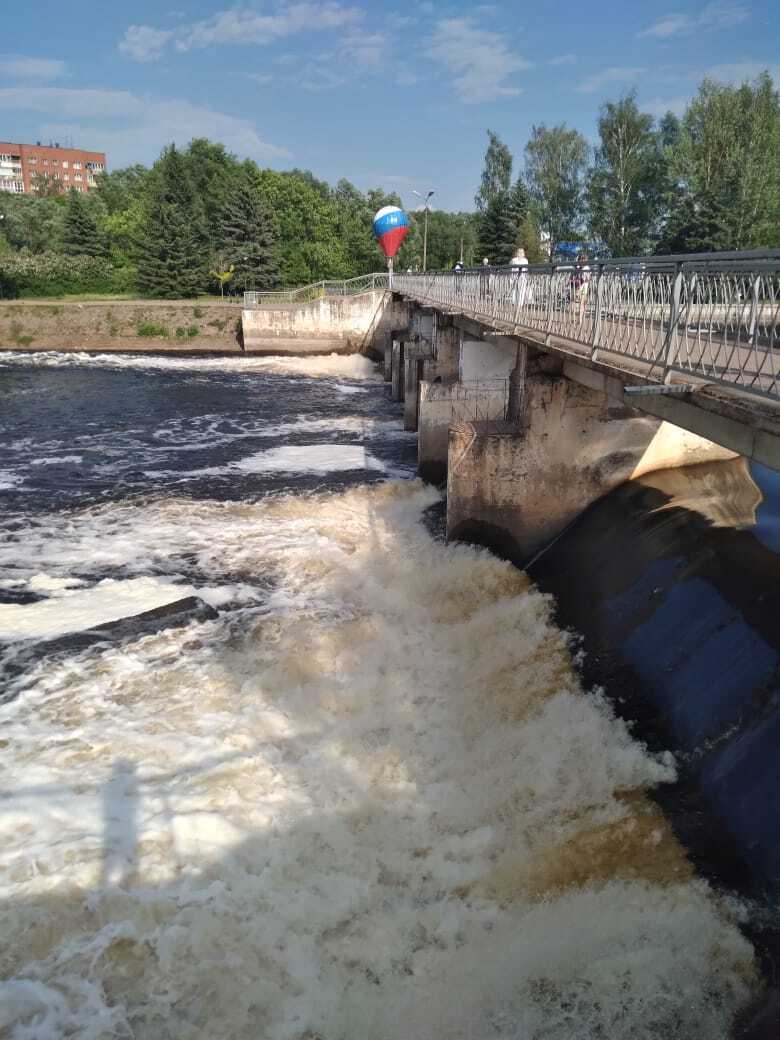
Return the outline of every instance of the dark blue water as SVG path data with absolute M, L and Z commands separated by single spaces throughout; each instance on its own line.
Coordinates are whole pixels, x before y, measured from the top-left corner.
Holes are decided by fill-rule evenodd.
M 221 611 L 261 604 L 275 585 L 275 574 L 251 572 L 236 553 L 219 553 L 220 526 L 234 522 L 234 514 L 214 517 L 214 503 L 250 503 L 288 491 L 301 496 L 415 474 L 416 438 L 401 431 L 398 405 L 388 401 L 384 383 L 365 358 L 259 359 L 220 360 L 105 357 L 97 359 L 56 354 L 21 357 L 0 354 L 0 685 L 18 692 L 26 674 L 43 655 L 63 652 L 62 640 L 45 637 L 68 626 L 54 619 L 35 632 L 23 630 L 27 617 L 12 611 L 47 600 L 61 613 L 76 600 L 55 599 L 75 589 L 83 596 L 91 590 L 111 607 L 111 598 L 102 582 L 162 584 L 185 597 L 195 589 Z M 142 610 L 148 599 L 139 593 L 126 610 Z M 150 605 L 166 596 L 150 586 Z
M 240 499 L 289 487 L 300 491 L 325 484 L 330 488 L 406 474 L 415 462 L 415 439 L 402 434 L 397 424 L 398 406 L 388 401 L 382 381 L 336 376 L 306 378 L 304 366 L 288 375 L 274 370 L 265 359 L 221 363 L 186 359 L 164 360 L 111 357 L 103 364 L 51 355 L 49 365 L 39 359 L 21 360 L 0 354 L 0 508 L 5 518 L 18 512 L 24 515 L 174 489 L 189 496 Z M 287 471 L 282 449 L 313 445 L 335 445 L 329 470 L 326 455 L 313 471 L 302 470 L 300 456 L 292 453 Z M 271 450 L 273 467 L 251 472 L 251 460 Z M 343 370 L 368 366 L 366 359 L 344 359 Z M 313 372 L 328 362 L 338 369 L 338 359 L 310 360 Z M 364 459 L 342 451 L 343 446 L 365 449 Z

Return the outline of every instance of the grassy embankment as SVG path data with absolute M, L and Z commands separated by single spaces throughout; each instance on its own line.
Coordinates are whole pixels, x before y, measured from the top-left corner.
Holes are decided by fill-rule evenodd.
M 177 350 L 230 352 L 240 350 L 240 321 L 241 303 L 214 301 L 213 297 L 201 300 L 143 300 L 124 297 L 105 297 L 85 295 L 73 299 L 0 301 L 0 349 L 45 350 L 103 350 L 142 351 Z

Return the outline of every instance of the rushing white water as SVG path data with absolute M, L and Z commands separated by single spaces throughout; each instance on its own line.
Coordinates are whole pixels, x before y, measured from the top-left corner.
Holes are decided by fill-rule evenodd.
M 177 371 L 193 373 L 226 372 L 246 373 L 259 372 L 300 375 L 310 378 L 338 378 L 379 380 L 375 365 L 367 358 L 358 354 L 348 355 L 271 356 L 261 357 L 238 355 L 234 357 L 178 357 L 174 355 L 134 355 L 118 353 L 90 354 L 79 352 L 44 351 L 28 354 L 11 351 L 0 351 L 0 364 L 45 368 L 98 367 L 125 370 L 144 370 Z M 356 392 L 358 388 L 348 386 L 341 388 L 347 392 Z
M 674 777 L 672 760 L 647 754 L 599 694 L 582 692 L 566 639 L 550 622 L 550 604 L 519 572 L 482 551 L 432 540 L 419 519 L 438 494 L 415 482 L 390 482 L 335 493 L 305 493 L 237 503 L 167 497 L 94 506 L 38 521 L 25 544 L 32 564 L 15 579 L 65 601 L 72 576 L 112 568 L 128 579 L 145 574 L 178 581 L 183 561 L 209 579 L 199 585 L 246 605 L 218 619 L 37 665 L 16 700 L 3 705 L 2 898 L 0 1034 L 16 1039 L 133 1037 L 149 1040 L 380 1040 L 531 1038 L 542 1040 L 686 1040 L 727 1037 L 734 1014 L 757 987 L 753 952 L 738 930 L 741 910 L 696 879 L 664 820 L 643 792 Z

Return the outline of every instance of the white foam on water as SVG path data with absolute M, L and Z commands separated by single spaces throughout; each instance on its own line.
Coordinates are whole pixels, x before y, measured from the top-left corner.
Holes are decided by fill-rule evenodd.
M 133 355 L 117 353 L 91 354 L 80 352 L 43 351 L 31 354 L 0 350 L 0 365 L 35 367 L 93 367 L 126 369 L 198 372 L 251 373 L 263 372 L 286 375 L 296 375 L 314 378 L 331 378 L 381 381 L 375 363 L 361 355 L 339 355 L 334 353 L 327 355 L 273 356 L 260 357 L 241 355 L 234 357 L 186 357 L 151 355 Z
M 53 596 L 30 604 L 0 604 L 0 640 L 49 639 L 66 634 L 81 631 L 160 607 L 194 594 L 192 587 L 180 586 L 154 577 L 140 577 L 127 580 L 106 579 L 89 588 L 70 588 L 64 579 L 47 585 L 56 592 Z M 40 590 L 42 586 L 33 579 L 30 583 L 31 588 Z
M 16 471 L 8 469 L 2 469 L 0 472 L 0 490 L 10 490 L 17 487 L 24 482 L 24 475 Z
M 339 494 L 294 496 L 240 503 L 175 500 L 87 509 L 30 531 L 35 573 L 64 577 L 94 553 L 139 567 L 176 566 L 176 552 L 187 552 L 202 568 L 275 578 L 275 591 L 263 607 L 37 666 L 31 689 L 0 708 L 3 741 L 0 814 L 1 1032 L 13 1039 L 142 1037 L 146 1040 L 312 1040 L 504 1040 L 535 1037 L 541 1040 L 725 1040 L 736 1012 L 757 990 L 754 954 L 737 927 L 742 911 L 698 881 L 644 791 L 675 776 L 672 759 L 647 753 L 599 694 L 584 694 L 572 669 L 566 639 L 551 623 L 551 603 L 509 565 L 473 548 L 435 543 L 418 521 L 438 495 L 417 483 L 385 484 Z
M 61 456 L 41 457 L 31 460 L 29 464 L 36 466 L 69 463 L 81 463 L 83 459 L 83 455 L 63 455 Z
M 287 445 L 261 452 L 240 460 L 233 464 L 235 468 L 250 473 L 298 473 L 325 474 L 338 471 L 371 470 L 386 472 L 385 464 L 370 453 L 362 445 L 352 444 L 329 444 Z

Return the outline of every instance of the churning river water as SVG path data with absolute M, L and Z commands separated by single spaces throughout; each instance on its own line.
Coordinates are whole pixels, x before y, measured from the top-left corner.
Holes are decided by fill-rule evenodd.
M 576 646 L 552 621 L 553 604 L 519 571 L 478 548 L 443 544 L 429 518 L 441 495 L 414 479 L 415 449 L 371 364 L 363 358 L 197 360 L 0 354 L 0 643 L 5 671 L 0 718 L 0 1035 L 19 1040 L 138 1038 L 149 1040 L 715 1040 L 729 1036 L 735 1016 L 760 990 L 755 952 L 740 928 L 749 913 L 742 903 L 698 877 L 649 792 L 676 779 L 675 759 L 640 745 L 600 692 L 584 689 L 575 669 Z M 68 646 L 69 633 L 193 595 L 210 605 L 209 615 L 186 625 Z

